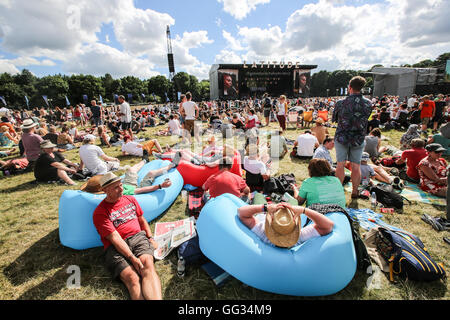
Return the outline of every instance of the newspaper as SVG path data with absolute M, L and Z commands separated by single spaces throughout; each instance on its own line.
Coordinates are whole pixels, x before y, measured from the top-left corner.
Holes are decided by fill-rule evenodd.
M 154 258 L 158 260 L 164 259 L 173 249 L 177 247 L 184 242 L 196 236 L 195 223 L 195 218 L 193 217 L 182 220 L 171 222 L 156 223 L 155 227 L 154 238 L 158 244 L 158 248 L 154 251 Z

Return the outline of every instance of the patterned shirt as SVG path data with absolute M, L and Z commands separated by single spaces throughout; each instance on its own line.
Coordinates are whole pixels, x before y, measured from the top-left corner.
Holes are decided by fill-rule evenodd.
M 372 111 L 372 105 L 371 101 L 365 98 L 360 94 L 353 94 L 343 100 L 337 101 L 332 117 L 332 121 L 338 123 L 335 135 L 335 141 L 336 141 L 343 145 L 358 146 L 363 143 L 367 131 L 368 119 Z

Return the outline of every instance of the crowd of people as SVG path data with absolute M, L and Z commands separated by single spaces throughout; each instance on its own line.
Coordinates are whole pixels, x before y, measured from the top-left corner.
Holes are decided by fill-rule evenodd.
M 85 182 L 81 189 L 87 192 L 104 192 L 106 196 L 94 213 L 94 221 L 104 245 L 108 267 L 113 275 L 124 282 L 132 298 L 161 299 L 161 284 L 154 267 L 152 255 L 158 244 L 154 241 L 150 228 L 142 215 L 142 210 L 133 195 L 170 187 L 170 181 L 152 187 L 153 179 L 174 167 L 183 159 L 197 165 L 218 167 L 218 172 L 211 176 L 202 187 L 212 198 L 228 192 L 247 200 L 253 191 L 261 192 L 275 173 L 275 164 L 289 154 L 292 158 L 308 162 L 309 178 L 302 182 L 300 187 L 292 185 L 294 198 L 298 201 L 299 207 L 284 203 L 269 205 L 248 205 L 239 209 L 238 215 L 242 223 L 271 245 L 288 247 L 331 232 L 333 227 L 332 221 L 315 211 L 301 206 L 316 204 L 334 204 L 345 207 L 344 184 L 352 182 L 352 199 L 357 199 L 365 188 L 378 182 L 393 184 L 400 190 L 404 185 L 403 180 L 418 184 L 422 190 L 440 197 L 446 197 L 449 171 L 443 156 L 449 154 L 450 128 L 448 124 L 450 97 L 445 95 L 400 97 L 385 95 L 381 97 L 364 97 L 361 91 L 365 84 L 365 78 L 353 77 L 348 86 L 349 97 L 309 98 L 289 99 L 285 96 L 273 97 L 266 94 L 259 98 L 241 100 L 194 102 L 190 91 L 182 95 L 179 104 L 131 108 L 123 96 L 119 96 L 119 104 L 106 107 L 94 99 L 89 106 L 79 104 L 74 107 L 48 109 L 16 110 L 2 116 L 0 126 L 0 155 L 9 159 L 0 163 L 4 175 L 32 171 L 38 182 L 60 181 L 68 185 L 76 185 L 78 179 Z M 280 237 L 271 226 L 280 219 L 286 219 L 298 225 L 299 214 L 306 214 L 314 223 L 298 232 L 298 227 L 286 238 Z M 137 173 L 152 155 L 156 158 L 172 159 L 172 165 L 157 172 L 150 172 L 143 185 L 137 185 Z M 112 146 L 120 146 L 122 154 L 141 158 L 141 162 L 130 168 L 121 166 L 119 159 L 104 151 Z M 403 130 L 399 148 L 382 144 L 384 130 Z M 218 133 L 225 139 L 237 137 L 246 144 L 240 150 L 234 145 L 218 145 L 214 135 Z M 245 178 L 230 172 L 236 152 L 241 152 Z M 147 141 L 138 138 L 139 133 L 157 125 L 163 125 L 155 137 Z M 157 136 L 179 136 L 178 146 L 160 146 Z M 303 129 L 295 140 L 286 139 L 285 133 L 289 125 Z M 201 137 L 207 135 L 207 142 L 199 153 L 191 152 L 191 143 L 201 143 Z M 64 152 L 77 149 L 79 164 L 64 158 Z M 113 173 L 121 169 L 126 170 L 126 177 L 122 180 Z M 254 214 L 265 213 L 266 219 L 255 220 Z M 263 127 L 268 127 L 269 136 L 265 136 Z M 329 135 L 335 127 L 335 136 Z M 334 148 L 336 160 L 331 155 Z

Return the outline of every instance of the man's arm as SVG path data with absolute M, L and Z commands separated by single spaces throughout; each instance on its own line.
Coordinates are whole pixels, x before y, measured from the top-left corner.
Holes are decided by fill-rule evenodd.
M 140 274 L 140 270 L 144 267 L 142 263 L 133 253 L 127 244 L 122 238 L 118 232 L 116 230 L 106 237 L 105 237 L 115 248 L 119 253 L 132 263 L 137 272 Z
M 299 217 L 303 213 L 314 222 L 314 226 L 318 232 L 321 236 L 326 235 L 332 232 L 335 223 L 324 215 L 314 210 L 309 209 L 305 207 L 297 206 L 292 206 L 287 203 L 282 204 L 288 208 L 289 208 L 293 211 L 295 215 Z

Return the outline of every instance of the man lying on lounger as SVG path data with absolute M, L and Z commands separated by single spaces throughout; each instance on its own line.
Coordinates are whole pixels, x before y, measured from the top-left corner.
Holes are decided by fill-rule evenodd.
M 333 229 L 334 224 L 333 221 L 316 211 L 300 206 L 292 206 L 287 203 L 278 203 L 280 204 L 249 205 L 238 208 L 238 215 L 243 224 L 253 231 L 262 241 L 268 244 L 284 248 L 289 248 L 300 244 L 310 239 L 329 234 Z M 301 229 L 300 214 L 304 214 L 314 222 Z M 266 215 L 263 219 L 258 219 L 253 215 L 260 214 Z

